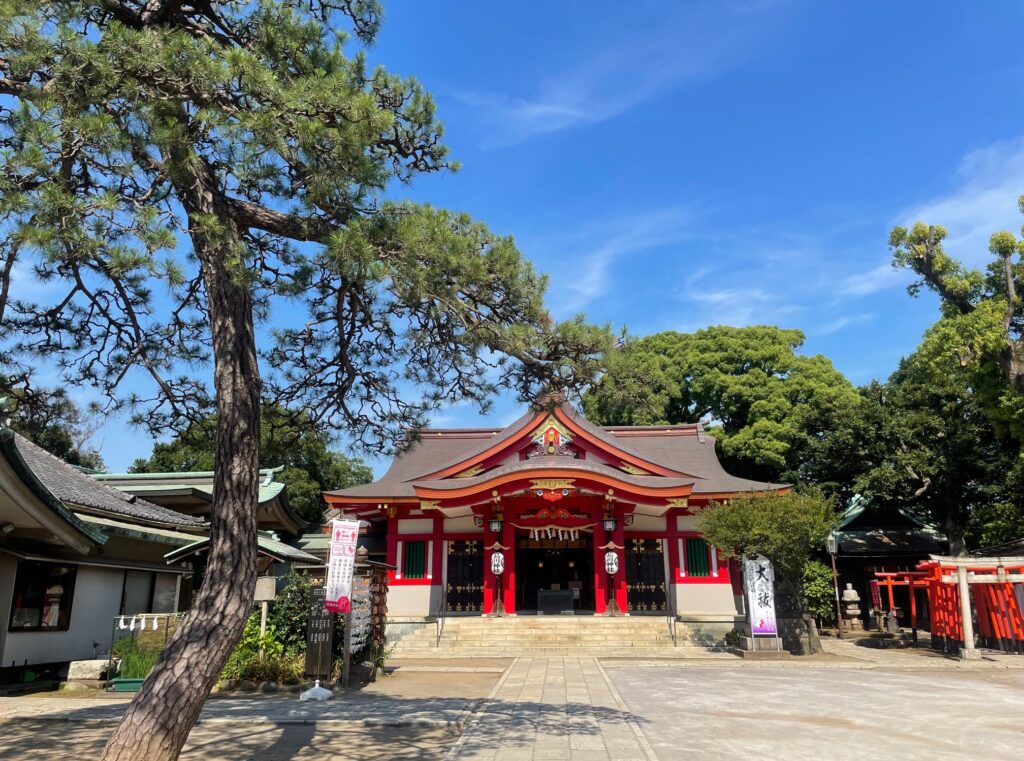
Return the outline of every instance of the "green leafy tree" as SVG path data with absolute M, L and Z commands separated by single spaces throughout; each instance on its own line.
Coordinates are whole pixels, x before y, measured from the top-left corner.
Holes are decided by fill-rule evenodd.
M 986 388 L 991 386 L 992 374 L 986 370 L 996 368 L 1007 386 L 1017 395 L 1024 394 L 1024 275 L 1024 242 L 1005 230 L 991 235 L 989 250 L 993 257 L 985 272 L 968 268 L 946 253 L 942 244 L 947 234 L 946 228 L 917 222 L 909 230 L 898 226 L 891 232 L 889 241 L 895 267 L 910 269 L 920 278 L 908 288 L 915 297 L 925 287 L 940 296 L 943 318 L 924 341 L 933 362 L 951 362 L 976 369 Z M 1020 400 L 1007 401 L 1020 412 Z M 1017 200 L 1024 214 L 1024 195 Z
M 360 460 L 331 450 L 329 436 L 308 423 L 308 415 L 297 414 L 272 406 L 264 406 L 260 430 L 260 467 L 285 467 L 277 477 L 288 486 L 289 504 L 310 523 L 321 523 L 325 506 L 321 492 L 367 483 L 372 480 L 372 470 Z M 131 470 L 137 472 L 213 471 L 216 446 L 216 416 L 211 416 L 188 428 L 170 442 L 156 444 L 150 458 L 133 463 Z
M 913 388 L 918 395 L 930 396 L 922 414 L 931 417 L 931 425 L 951 438 L 938 443 L 942 449 L 957 439 L 948 428 L 962 424 L 970 428 L 963 443 L 964 458 L 950 460 L 964 468 L 961 478 L 968 495 L 936 517 L 949 536 L 954 551 L 964 549 L 966 540 L 976 544 L 988 544 L 1014 538 L 1014 533 L 1024 530 L 1024 504 L 1019 486 L 1024 480 L 1024 333 L 1024 301 L 1021 296 L 1024 285 L 1024 243 L 1006 230 L 991 235 L 989 251 L 993 258 L 984 271 L 967 267 L 946 252 L 942 243 L 948 234 L 944 227 L 917 222 L 911 228 L 895 227 L 890 236 L 894 267 L 909 269 L 920 278 L 907 289 L 914 297 L 927 288 L 940 297 L 941 318 L 928 329 L 913 359 Z M 1024 214 L 1024 195 L 1017 201 Z M 971 442 L 977 446 L 974 453 L 969 452 Z M 947 400 L 938 406 L 937 396 Z M 949 499 L 956 500 L 955 488 Z
M 96 416 L 84 410 L 70 398 L 65 389 L 32 389 L 26 393 L 26 388 L 10 389 L 14 393 L 9 397 L 7 417 L 11 428 L 47 451 L 73 465 L 98 470 L 103 468 L 102 455 L 91 445 L 91 439 L 98 427 Z
M 709 543 L 719 548 L 729 557 L 754 557 L 762 554 L 772 562 L 780 587 L 798 602 L 808 634 L 810 654 L 821 652 L 821 647 L 814 615 L 802 590 L 805 569 L 814 552 L 821 550 L 829 533 L 837 524 L 838 517 L 831 502 L 816 491 L 808 490 L 769 496 L 747 496 L 711 504 L 698 515 L 698 527 Z
M 994 425 L 984 403 L 961 368 L 951 368 L 941 376 L 920 352 L 901 361 L 900 367 L 885 384 L 874 383 L 863 389 L 865 402 L 854 432 L 859 431 L 859 447 L 854 454 L 863 471 L 854 480 L 854 489 L 880 507 L 905 509 L 946 533 L 952 553 L 963 553 L 969 544 L 1000 539 L 1001 530 L 991 510 L 1002 504 L 1003 518 L 1020 499 L 1011 487 L 1019 445 L 1007 431 Z
M 804 566 L 802 578 L 802 593 L 807 602 L 808 610 L 817 620 L 824 623 L 835 622 L 836 618 L 836 607 L 834 581 L 831 568 L 821 561 L 811 560 Z
M 584 406 L 590 419 L 609 425 L 673 424 L 710 420 L 724 465 L 739 475 L 766 480 L 793 482 L 809 474 L 821 480 L 841 479 L 844 474 L 825 473 L 816 455 L 823 439 L 829 435 L 835 419 L 860 403 L 856 391 L 823 355 L 805 356 L 797 353 L 805 338 L 800 331 L 767 326 L 737 327 L 715 326 L 690 334 L 667 332 L 625 341 L 620 349 L 609 354 L 607 372 L 584 398 Z
M 596 349 L 573 341 L 581 364 L 548 353 L 556 335 L 582 336 L 570 326 L 551 325 L 543 307 L 544 280 L 523 260 L 511 239 L 496 235 L 466 215 L 390 199 L 417 175 L 453 169 L 431 98 L 416 81 L 367 67 L 363 50 L 378 34 L 382 12 L 375 0 L 267 0 L 182 3 L 178 0 L 109 0 L 90 2 L 0 0 L 0 291 L 4 296 L 3 360 L 45 357 L 60 364 L 67 383 L 90 383 L 105 399 L 104 412 L 126 410 L 155 434 L 183 430 L 217 413 L 211 540 L 205 576 L 191 608 L 107 743 L 104 759 L 175 759 L 249 616 L 257 572 L 256 546 L 261 407 L 270 401 L 372 449 L 386 451 L 439 406 L 468 399 L 485 404 L 501 384 L 532 400 L 539 387 L 585 379 Z M 19 261 L 50 283 L 41 303 L 6 299 Z

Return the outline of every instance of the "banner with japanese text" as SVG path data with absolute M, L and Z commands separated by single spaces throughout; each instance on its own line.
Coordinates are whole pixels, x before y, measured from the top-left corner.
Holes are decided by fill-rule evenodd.
M 746 558 L 744 564 L 744 576 L 751 631 L 754 636 L 763 635 L 777 636 L 777 627 L 774 600 L 774 571 L 768 559 L 760 555 L 754 558 Z
M 332 524 L 330 545 L 327 569 L 326 591 L 324 603 L 325 609 L 333 613 L 350 613 L 352 609 L 351 599 L 356 550 L 359 530 L 359 520 L 333 520 Z

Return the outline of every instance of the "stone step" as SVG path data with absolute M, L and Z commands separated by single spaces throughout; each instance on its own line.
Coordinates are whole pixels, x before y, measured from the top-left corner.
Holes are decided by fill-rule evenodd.
M 449 649 L 439 648 L 396 651 L 392 657 L 414 659 L 418 658 L 433 659 L 461 658 L 540 657 L 569 657 L 578 656 L 613 657 L 618 659 L 651 658 L 731 659 L 736 657 L 729 652 L 697 647 L 665 647 L 663 648 L 621 648 L 613 650 L 604 648 L 597 649 L 585 648 L 473 649 Z

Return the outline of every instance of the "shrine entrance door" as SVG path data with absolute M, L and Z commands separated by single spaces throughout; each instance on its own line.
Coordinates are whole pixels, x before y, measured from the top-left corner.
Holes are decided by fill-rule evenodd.
M 626 538 L 625 563 L 628 609 L 631 614 L 656 613 L 663 613 L 667 610 L 666 581 L 666 573 L 663 546 L 665 540 L 658 538 L 644 539 Z
M 581 531 L 577 539 L 538 538 L 534 540 L 525 535 L 518 538 L 516 552 L 516 605 L 518 613 L 588 613 L 594 611 L 594 556 L 592 535 Z
M 445 590 L 446 600 L 446 611 L 455 613 L 466 612 L 483 612 L 484 553 L 482 540 L 454 540 L 448 542 L 447 563 L 447 574 Z

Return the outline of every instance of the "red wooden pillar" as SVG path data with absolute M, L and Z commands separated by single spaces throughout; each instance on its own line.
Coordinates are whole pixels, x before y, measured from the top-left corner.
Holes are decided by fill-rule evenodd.
M 624 614 L 628 614 L 628 602 L 626 578 L 626 573 L 624 527 L 624 519 L 620 514 L 616 522 L 616 527 L 613 532 L 613 541 L 617 547 L 615 551 L 619 560 L 619 571 L 614 576 L 614 587 L 613 591 L 619 610 Z
M 516 611 L 516 548 L 515 527 L 507 520 L 504 524 L 501 544 L 507 548 L 504 552 L 505 567 L 503 576 L 501 580 L 503 595 L 503 603 L 506 614 L 513 615 Z
M 602 614 L 607 611 L 607 592 L 606 583 L 607 575 L 605 571 L 604 556 L 605 550 L 600 547 L 606 543 L 605 531 L 601 523 L 600 515 L 593 529 L 594 571 L 594 585 L 595 613 Z
M 445 560 L 443 533 L 443 524 L 444 516 L 436 513 L 433 517 L 432 548 L 432 559 L 430 573 L 432 584 L 437 585 L 442 585 L 444 580 L 443 567 Z
M 397 512 L 394 517 L 387 517 L 386 534 L 386 562 L 390 565 L 395 566 L 397 570 L 388 570 L 389 581 L 394 581 L 397 573 L 400 577 L 401 565 L 401 558 L 398 557 L 397 550 L 398 537 L 397 528 Z
M 492 614 L 495 598 L 495 591 L 497 587 L 495 575 L 491 572 L 491 558 L 494 550 L 489 549 L 497 540 L 497 535 L 489 529 L 489 523 L 490 513 L 484 515 L 484 568 L 483 597 L 483 614 Z

